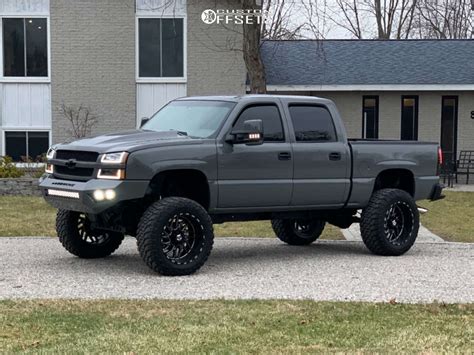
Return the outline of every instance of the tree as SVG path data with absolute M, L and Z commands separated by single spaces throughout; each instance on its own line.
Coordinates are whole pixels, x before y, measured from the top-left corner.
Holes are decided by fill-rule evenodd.
M 266 93 L 266 80 L 264 64 L 261 55 L 260 47 L 263 39 L 273 40 L 294 39 L 299 38 L 301 32 L 304 26 L 303 24 L 293 24 L 293 12 L 295 1 L 277 0 L 267 0 L 263 1 L 255 0 L 241 0 L 243 10 L 259 11 L 263 11 L 265 18 L 261 21 L 254 21 L 244 22 L 243 27 L 243 56 L 248 75 L 250 90 L 251 93 L 263 94 Z
M 389 38 L 404 39 L 409 38 L 413 28 L 413 21 L 415 17 L 415 13 L 418 0 L 336 0 L 336 5 L 333 9 L 330 15 L 330 20 L 339 26 L 347 30 L 356 38 L 361 39 L 366 38 L 391 39 Z
M 472 13 L 474 6 L 474 0 L 419 0 L 417 17 L 418 38 L 424 38 L 447 39 L 455 39 L 470 38 L 472 35 Z
M 89 108 L 82 105 L 82 104 L 77 107 L 73 106 L 68 106 L 64 103 L 59 107 L 59 111 L 63 116 L 70 124 L 70 128 L 68 132 L 72 138 L 76 139 L 80 139 L 89 136 L 92 132 L 93 127 L 97 124 L 97 117 L 94 116 Z
M 243 25 L 243 56 L 248 75 L 251 93 L 262 94 L 266 93 L 266 79 L 264 66 L 260 51 L 260 45 L 262 30 L 262 23 L 258 23 L 257 21 L 245 21 Z M 262 10 L 262 6 L 257 4 L 257 1 L 253 0 L 242 0 L 242 8 L 248 10 Z
M 305 24 L 300 22 L 295 21 L 295 9 L 297 9 L 293 0 L 265 0 L 263 3 L 263 11 L 266 15 L 262 25 L 262 38 L 272 40 L 293 40 L 301 37 L 301 33 L 305 26 Z

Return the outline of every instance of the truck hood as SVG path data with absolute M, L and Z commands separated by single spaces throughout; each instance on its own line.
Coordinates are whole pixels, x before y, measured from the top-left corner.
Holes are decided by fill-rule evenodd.
M 138 130 L 132 130 L 123 132 L 101 135 L 93 137 L 81 139 L 73 142 L 60 144 L 55 146 L 56 149 L 90 151 L 101 153 L 124 151 L 131 152 L 138 150 L 159 146 L 179 145 L 188 144 L 201 144 L 201 139 L 194 139 L 187 136 L 178 134 L 176 131 L 167 131 L 161 132 Z

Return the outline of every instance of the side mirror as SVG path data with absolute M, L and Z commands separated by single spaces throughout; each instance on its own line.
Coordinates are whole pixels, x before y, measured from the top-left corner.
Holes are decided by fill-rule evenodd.
M 146 117 L 144 117 L 141 119 L 140 128 L 144 126 L 150 119 L 151 118 Z
M 226 141 L 229 143 L 236 144 L 259 145 L 263 143 L 264 137 L 263 123 L 261 119 L 256 119 L 252 120 L 245 120 L 242 129 L 233 129 L 227 137 Z

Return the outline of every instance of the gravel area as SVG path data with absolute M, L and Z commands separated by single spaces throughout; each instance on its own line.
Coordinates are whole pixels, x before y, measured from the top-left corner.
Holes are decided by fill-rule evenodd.
M 360 242 L 338 241 L 320 241 L 308 247 L 290 247 L 274 239 L 242 238 L 217 238 L 210 258 L 205 266 L 195 275 L 175 278 L 160 276 L 149 270 L 141 260 L 136 250 L 135 240 L 128 237 L 115 255 L 101 260 L 82 260 L 67 253 L 56 239 L 50 238 L 0 238 L 0 299 L 17 298 L 85 298 L 89 299 L 114 298 L 140 299 L 145 298 L 176 299 L 209 299 L 214 298 L 237 299 L 301 299 L 355 301 L 388 301 L 392 299 L 412 303 L 425 302 L 474 303 L 474 244 L 448 243 L 427 243 L 415 245 L 410 252 L 400 257 L 381 257 L 370 254 Z

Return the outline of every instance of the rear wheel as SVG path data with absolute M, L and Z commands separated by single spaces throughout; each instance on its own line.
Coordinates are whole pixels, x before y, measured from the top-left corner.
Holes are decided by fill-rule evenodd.
M 205 209 L 195 201 L 186 198 L 174 197 L 168 197 L 154 203 L 146 210 L 139 223 L 137 237 L 138 250 L 142 258 L 149 267 L 160 274 L 170 276 L 188 275 L 197 271 L 207 260 L 212 249 L 214 236 L 212 221 Z
M 408 251 L 414 243 L 417 237 L 419 226 L 419 213 L 415 202 L 411 196 L 405 191 L 397 189 L 383 189 L 374 193 L 370 200 L 368 206 L 362 211 L 360 226 L 362 239 L 369 250 L 378 255 L 396 256 L 401 255 Z
M 320 220 L 287 219 L 276 219 L 271 221 L 272 227 L 277 237 L 284 242 L 291 245 L 305 245 L 310 244 L 319 238 L 323 231 L 325 226 L 325 222 Z
M 64 248 L 72 254 L 82 258 L 90 259 L 95 258 L 102 258 L 111 255 L 120 245 L 124 239 L 124 235 L 120 233 L 92 229 L 90 222 L 85 214 L 77 212 L 65 210 L 59 210 L 57 214 L 56 223 L 56 228 L 59 239 Z

